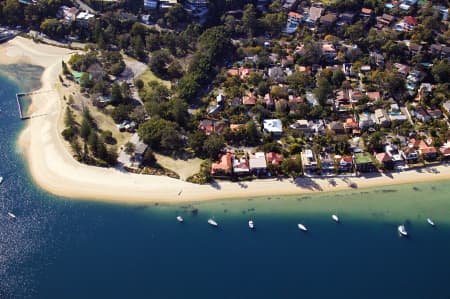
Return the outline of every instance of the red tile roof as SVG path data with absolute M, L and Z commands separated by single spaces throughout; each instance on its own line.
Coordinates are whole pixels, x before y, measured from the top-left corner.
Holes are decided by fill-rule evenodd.
M 268 164 L 279 165 L 280 165 L 283 160 L 284 159 L 282 155 L 277 153 L 271 152 L 267 153 L 266 152 L 266 157 Z
M 223 172 L 227 173 L 231 172 L 232 166 L 232 157 L 231 153 L 227 153 L 223 155 L 222 155 L 219 162 L 213 163 L 212 164 L 211 169 L 211 173 L 214 174 L 219 172 Z

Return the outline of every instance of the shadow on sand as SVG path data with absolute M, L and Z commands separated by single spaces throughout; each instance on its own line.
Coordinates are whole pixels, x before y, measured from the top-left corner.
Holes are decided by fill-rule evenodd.
M 312 179 L 307 177 L 298 177 L 300 178 L 296 178 L 293 182 L 297 187 L 303 188 L 314 191 L 323 191 L 323 188 L 317 183 Z

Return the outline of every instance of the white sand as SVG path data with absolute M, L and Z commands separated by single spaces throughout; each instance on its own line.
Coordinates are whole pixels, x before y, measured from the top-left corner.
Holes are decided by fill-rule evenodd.
M 112 202 L 129 203 L 157 202 L 164 203 L 199 201 L 217 199 L 277 195 L 291 195 L 311 192 L 349 189 L 348 184 L 340 178 L 336 178 L 334 187 L 328 179 L 318 179 L 300 178 L 294 181 L 286 179 L 279 181 L 275 179 L 259 180 L 240 184 L 228 182 L 219 182 L 216 186 L 204 185 L 197 185 L 165 177 L 141 175 L 120 172 L 114 169 L 106 169 L 83 165 L 74 160 L 64 145 L 60 132 L 61 102 L 57 92 L 33 95 L 34 115 L 45 115 L 30 119 L 19 140 L 19 144 L 28 162 L 33 179 L 42 188 L 56 195 L 81 199 L 104 200 Z M 41 65 L 45 68 L 42 78 L 43 90 L 48 90 L 54 87 L 61 69 L 61 59 L 68 59 L 69 50 L 40 45 L 22 38 L 17 38 L 0 46 L 0 63 L 13 63 L 24 62 Z M 357 184 L 358 188 L 378 186 L 382 187 L 398 184 L 450 179 L 450 167 L 442 165 L 434 168 L 434 170 L 411 171 L 394 174 L 390 177 L 383 175 L 376 178 L 351 178 L 351 181 Z

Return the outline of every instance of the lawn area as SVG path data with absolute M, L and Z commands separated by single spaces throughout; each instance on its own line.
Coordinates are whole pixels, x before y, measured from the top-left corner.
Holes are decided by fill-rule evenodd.
M 152 71 L 148 69 L 137 78 L 140 79 L 144 82 L 145 86 L 146 85 L 151 81 L 157 81 L 165 85 L 170 89 L 171 85 L 171 82 L 166 80 L 163 80 L 157 77 Z

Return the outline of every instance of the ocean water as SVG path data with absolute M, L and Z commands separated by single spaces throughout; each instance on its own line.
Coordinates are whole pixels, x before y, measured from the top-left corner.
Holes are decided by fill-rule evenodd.
M 311 195 L 253 198 L 171 206 L 151 204 L 147 205 L 118 205 L 58 198 L 46 193 L 35 186 L 29 176 L 23 158 L 16 147 L 16 139 L 24 124 L 19 120 L 14 94 L 37 86 L 36 80 L 13 81 L 0 76 L 0 174 L 6 178 L 0 189 L 0 298 L 224 298 L 450 298 L 450 182 L 441 182 Z M 399 238 L 396 227 L 404 222 L 410 234 L 410 238 Z M 219 222 L 219 229 L 212 228 L 205 223 L 211 216 Z M 310 230 L 306 234 L 298 230 L 297 223 L 304 223 Z M 246 225 L 249 219 L 255 220 L 256 230 L 251 232 Z M 330 219 L 333 213 L 340 215 L 341 223 L 337 224 Z M 435 229 L 425 222 L 429 216 L 437 223 Z M 18 216 L 14 222 L 6 217 L 8 211 Z M 182 225 L 174 219 L 179 214 L 186 219 Z M 36 68 L 33 77 L 41 71 Z

